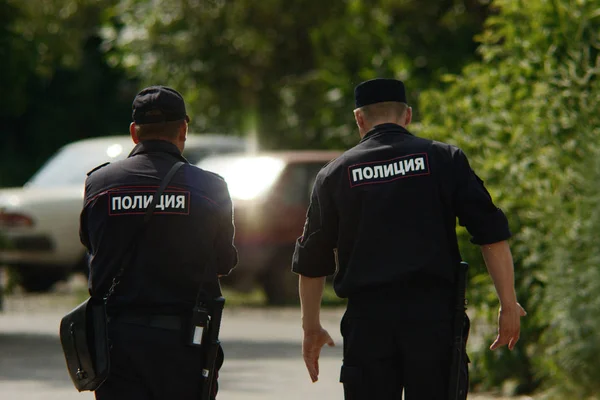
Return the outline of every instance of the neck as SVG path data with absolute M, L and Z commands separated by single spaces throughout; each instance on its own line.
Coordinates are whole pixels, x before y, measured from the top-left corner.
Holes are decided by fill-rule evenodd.
M 171 140 L 163 139 L 174 145 L 178 148 L 181 153 L 183 153 L 184 147 L 184 143 L 178 140 Z
M 178 148 L 181 153 L 183 153 L 184 147 L 184 143 L 178 140 L 175 140 L 171 138 L 161 137 L 155 137 L 151 138 L 144 139 L 146 140 L 155 140 L 164 141 L 170 143 L 174 145 Z
M 397 121 L 384 121 L 382 122 L 377 122 L 373 124 L 366 126 L 362 129 L 359 128 L 360 137 L 362 138 L 376 127 L 380 125 L 387 124 L 393 124 L 398 125 L 406 129 L 406 126 L 402 124 Z
M 368 128 L 368 130 L 372 130 L 375 127 L 379 125 L 388 124 L 394 124 L 399 125 L 403 127 L 405 127 L 404 123 L 403 125 L 399 120 L 393 120 L 381 119 L 383 120 L 379 120 L 372 122 Z
M 364 127 L 363 132 L 364 130 L 364 134 L 372 130 L 377 126 L 385 124 L 393 124 L 401 126 L 405 129 L 405 125 L 401 124 L 399 121 L 395 121 L 384 120 L 380 121 L 377 121 Z

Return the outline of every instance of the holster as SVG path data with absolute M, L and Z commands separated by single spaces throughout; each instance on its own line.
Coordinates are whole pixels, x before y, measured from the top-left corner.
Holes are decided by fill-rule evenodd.
M 452 353 L 450 369 L 448 400 L 465 400 L 467 396 L 469 383 L 468 380 L 468 358 L 466 354 L 466 344 L 468 337 L 470 326 L 470 322 L 466 312 L 466 293 L 468 266 L 467 262 L 461 262 L 456 271 L 456 285 L 455 312 L 453 324 L 453 332 Z
M 220 367 L 217 362 L 220 352 L 222 360 L 222 351 L 220 347 L 220 342 L 218 337 L 220 332 L 221 319 L 225 301 L 224 297 L 218 297 L 209 301 L 206 305 L 210 315 L 210 322 L 207 330 L 205 330 L 202 342 L 202 387 L 200 400 L 210 400 L 214 398 L 216 394 L 216 388 L 215 384 L 217 371 Z

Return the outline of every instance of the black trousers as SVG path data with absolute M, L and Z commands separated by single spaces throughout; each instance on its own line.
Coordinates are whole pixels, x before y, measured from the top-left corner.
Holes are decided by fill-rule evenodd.
M 96 400 L 198 400 L 200 396 L 201 384 L 201 354 L 200 349 L 187 346 L 183 343 L 182 331 L 157 328 L 121 322 L 117 320 L 109 322 L 109 337 L 111 345 L 111 365 L 110 374 L 106 382 L 95 392 Z M 217 362 L 217 371 L 223 363 L 223 354 L 221 350 Z M 215 381 L 219 374 L 215 374 L 214 392 L 216 397 L 217 386 Z
M 403 391 L 406 400 L 447 400 L 450 372 L 452 337 L 452 322 L 448 320 L 410 320 L 371 318 L 363 316 L 353 317 L 346 314 L 342 320 L 341 330 L 344 341 L 344 358 L 340 380 L 344 386 L 345 400 L 363 400 L 367 399 L 388 400 L 401 400 Z M 468 383 L 467 357 L 465 356 L 464 372 L 462 386 L 466 385 L 464 393 L 466 398 Z

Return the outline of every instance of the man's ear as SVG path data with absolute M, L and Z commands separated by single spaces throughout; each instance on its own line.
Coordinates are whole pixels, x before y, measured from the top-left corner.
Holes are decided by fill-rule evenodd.
M 138 144 L 140 141 L 135 128 L 135 124 L 136 123 L 132 122 L 129 128 L 131 137 L 134 143 L 134 144 Z
M 179 127 L 179 131 L 178 138 L 181 142 L 185 142 L 187 138 L 188 128 L 188 123 L 186 122 L 182 122 Z
M 412 107 L 408 107 L 406 114 L 405 121 L 405 126 L 407 126 L 411 123 L 412 119 Z
M 365 122 L 364 117 L 360 109 L 355 109 L 354 112 L 355 120 L 360 130 L 364 130 L 365 128 Z

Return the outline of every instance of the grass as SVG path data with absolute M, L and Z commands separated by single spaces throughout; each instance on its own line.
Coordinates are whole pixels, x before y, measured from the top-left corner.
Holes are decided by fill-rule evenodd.
M 10 248 L 10 243 L 8 239 L 1 233 L 0 234 L 0 250 L 5 250 Z
M 322 306 L 325 307 L 337 307 L 346 306 L 348 300 L 339 298 L 335 293 L 332 286 L 328 283 L 325 288 L 323 295 Z
M 246 293 L 233 290 L 229 288 L 222 288 L 223 296 L 226 300 L 226 307 L 262 307 L 266 305 L 266 297 L 263 291 L 259 289 L 254 290 Z
M 260 288 L 247 293 L 236 291 L 229 288 L 223 288 L 223 294 L 226 299 L 226 307 L 268 307 L 267 299 L 264 293 Z M 346 300 L 337 297 L 331 285 L 327 283 L 323 294 L 322 307 L 326 308 L 331 307 L 340 307 L 346 305 Z M 290 306 L 299 306 L 299 299 L 296 299 L 288 304 Z

